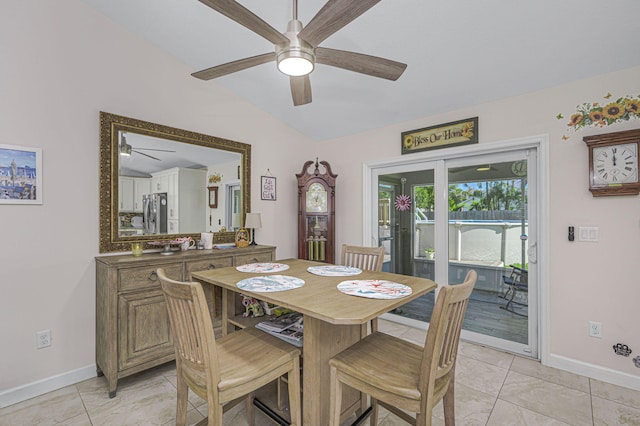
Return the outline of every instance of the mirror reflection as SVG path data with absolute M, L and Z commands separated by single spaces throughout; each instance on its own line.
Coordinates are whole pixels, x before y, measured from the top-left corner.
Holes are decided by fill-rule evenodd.
M 101 112 L 100 252 L 129 251 L 132 242 L 168 240 L 189 235 L 199 239 L 201 232 L 214 232 L 216 242 L 229 242 L 234 240 L 234 231 L 242 226 L 242 220 L 249 207 L 250 145 L 129 118 Z
M 219 231 L 223 226 L 230 231 L 240 227 L 240 180 L 241 154 L 177 142 L 127 131 L 119 131 L 119 236 L 194 233 Z M 212 204 L 211 194 L 215 194 L 216 203 Z M 235 205 L 226 207 L 228 199 Z

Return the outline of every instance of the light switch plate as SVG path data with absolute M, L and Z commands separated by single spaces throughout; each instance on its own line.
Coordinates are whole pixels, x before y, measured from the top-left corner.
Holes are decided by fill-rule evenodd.
M 599 227 L 579 227 L 579 241 L 592 242 L 597 242 L 599 239 Z

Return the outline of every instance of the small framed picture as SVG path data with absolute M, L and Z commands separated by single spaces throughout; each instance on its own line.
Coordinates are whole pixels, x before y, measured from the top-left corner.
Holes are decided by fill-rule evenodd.
M 42 152 L 40 148 L 34 148 L 19 146 L 0 144 L 0 204 L 42 204 Z
M 212 208 L 217 208 L 218 206 L 218 187 L 216 186 L 210 186 L 208 187 L 208 191 L 209 207 Z
M 261 176 L 261 200 L 267 200 L 276 201 L 276 178 L 271 176 Z

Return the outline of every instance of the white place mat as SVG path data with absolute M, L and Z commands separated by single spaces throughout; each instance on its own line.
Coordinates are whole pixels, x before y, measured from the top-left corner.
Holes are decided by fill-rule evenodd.
M 338 265 L 328 265 L 324 266 L 312 266 L 307 268 L 307 271 L 313 274 L 323 276 L 351 276 L 361 274 L 362 270 L 358 268 L 346 266 Z
M 412 291 L 411 287 L 398 283 L 382 280 L 351 280 L 341 282 L 337 287 L 339 291 L 349 295 L 377 299 L 395 299 L 405 297 L 411 295 Z
M 255 273 L 268 273 L 279 272 L 284 271 L 289 269 L 289 265 L 280 263 L 252 263 L 235 267 L 239 272 Z
M 301 287 L 305 284 L 304 280 L 295 277 L 280 275 L 271 275 L 267 276 L 263 276 L 248 278 L 240 281 L 235 285 L 240 289 L 255 292 L 275 292 L 289 290 Z

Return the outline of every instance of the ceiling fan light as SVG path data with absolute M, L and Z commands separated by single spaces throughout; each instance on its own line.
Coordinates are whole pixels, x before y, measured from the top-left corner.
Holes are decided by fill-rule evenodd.
M 131 155 L 132 148 L 131 145 L 130 145 L 123 141 L 120 146 L 120 155 L 124 156 L 128 156 L 127 157 Z
M 307 52 L 300 50 L 290 50 L 284 51 L 278 54 L 278 69 L 283 73 L 290 76 L 303 76 L 312 72 L 314 68 L 313 56 Z

